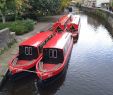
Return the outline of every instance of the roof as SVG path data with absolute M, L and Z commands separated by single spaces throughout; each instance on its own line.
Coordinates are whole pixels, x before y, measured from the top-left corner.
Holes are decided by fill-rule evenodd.
M 63 49 L 65 45 L 65 43 L 66 43 L 68 39 L 67 39 L 70 35 L 71 37 L 71 33 L 67 32 L 60 32 L 62 33 L 58 33 L 50 40 L 48 42 L 44 47 L 45 48 L 56 48 Z
M 59 27 L 63 30 L 64 30 L 65 26 L 65 24 L 71 16 L 71 14 L 67 14 L 69 15 L 64 15 L 61 17 L 60 17 L 58 21 L 53 24 L 52 28 L 55 30 Z
M 59 18 L 58 22 L 59 22 L 63 25 L 64 25 L 71 15 L 69 14 L 70 15 L 65 15 Z
M 78 23 L 80 19 L 80 16 L 79 15 L 76 15 L 72 16 L 72 22 L 71 23 L 75 24 L 79 24 Z
M 55 24 L 54 22 L 53 29 L 56 30 L 59 26 L 63 31 L 64 29 L 64 25 L 61 25 L 61 23 L 57 22 Z
M 23 42 L 18 46 L 20 46 L 24 45 L 33 46 L 37 47 L 39 45 L 44 41 L 52 34 L 54 33 L 52 32 L 48 30 L 49 31 L 43 32 L 37 33 L 37 34 L 31 37 Z

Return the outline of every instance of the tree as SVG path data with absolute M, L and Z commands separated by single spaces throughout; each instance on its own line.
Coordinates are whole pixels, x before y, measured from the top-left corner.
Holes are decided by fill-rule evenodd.
M 13 14 L 15 14 L 15 18 L 17 18 L 19 13 L 20 15 L 23 11 L 25 7 L 27 0 L 0 0 L 0 14 L 2 18 L 2 22 L 5 23 L 6 21 L 6 15 Z
M 29 7 L 25 9 L 27 10 L 23 13 L 26 14 L 28 16 L 33 16 L 31 17 L 37 18 L 39 16 L 53 15 L 57 14 L 63 10 L 63 9 L 69 5 L 69 1 L 71 0 L 28 0 L 28 3 Z
M 61 10 L 67 7 L 67 5 L 68 7 L 71 0 L 61 0 L 60 2 L 61 6 L 60 4 Z
M 27 0 L 14 0 L 14 4 L 15 12 L 15 19 L 17 19 L 18 15 L 21 14 L 22 15 L 25 10 L 25 9 L 27 6 Z
M 2 17 L 2 21 L 4 24 L 6 20 L 5 19 L 6 12 L 7 8 L 6 4 L 7 6 L 7 4 L 6 0 L 1 0 L 0 3 L 0 13 Z

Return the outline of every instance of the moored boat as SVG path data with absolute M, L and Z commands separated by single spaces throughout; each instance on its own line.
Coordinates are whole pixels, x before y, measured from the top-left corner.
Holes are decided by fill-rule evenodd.
M 59 18 L 57 22 L 54 23 L 52 27 L 53 31 L 57 32 L 66 31 L 66 28 L 67 24 L 68 24 L 72 21 L 70 13 L 69 15 L 64 15 Z
M 74 39 L 74 40 L 78 39 L 80 28 L 80 16 L 78 15 L 74 15 L 70 16 L 72 17 L 72 22 L 68 23 L 67 26 L 67 30 L 72 33 L 72 35 Z
M 14 75 L 24 71 L 26 71 L 34 67 L 35 67 L 36 63 L 38 63 L 42 57 L 42 51 L 43 47 L 47 42 L 49 40 L 54 36 L 54 33 L 50 31 L 45 31 L 47 32 L 42 32 L 38 33 L 34 36 L 33 36 L 20 44 L 19 47 L 19 53 L 17 53 L 17 54 L 9 63 L 9 68 L 11 75 Z
M 71 33 L 67 32 L 61 32 L 63 33 L 58 33 L 50 40 L 48 42 L 43 48 L 43 56 L 42 60 L 38 63 L 36 65 L 36 71 L 37 75 L 40 79 L 41 80 L 46 80 L 54 77 L 60 73 L 65 67 L 68 62 L 68 61 L 70 57 L 71 52 L 73 45 L 73 39 Z

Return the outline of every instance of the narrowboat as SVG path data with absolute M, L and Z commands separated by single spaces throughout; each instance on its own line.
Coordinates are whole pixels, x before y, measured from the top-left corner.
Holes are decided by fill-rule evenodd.
M 52 28 L 53 30 L 53 31 L 57 32 L 61 32 L 66 30 L 66 28 L 67 24 L 68 24 L 72 21 L 70 13 L 69 15 L 64 15 L 59 18 L 57 22 L 54 23 Z
M 37 64 L 42 57 L 42 53 L 43 47 L 47 42 L 49 40 L 54 36 L 54 33 L 50 31 L 45 31 L 47 32 L 42 32 L 38 33 L 30 38 L 23 42 L 19 45 L 19 51 L 15 57 L 9 62 L 9 70 L 11 75 L 15 75 L 21 73 L 19 72 L 23 72 L 29 70 L 34 67 L 35 69 L 36 62 Z
M 70 57 L 71 52 L 73 45 L 73 38 L 71 33 L 67 32 L 61 32 L 63 33 L 58 33 L 50 40 L 48 42 L 43 48 L 43 57 L 41 61 L 36 64 L 36 70 L 37 76 L 38 76 L 40 80 L 45 81 L 56 76 L 57 75 L 61 72 L 62 72 L 68 62 L 68 61 Z
M 77 39 L 78 39 L 80 26 L 80 16 L 78 15 L 74 15 L 70 17 L 72 17 L 72 22 L 70 23 L 68 23 L 67 27 L 67 31 L 71 32 L 74 39 L 74 40 Z

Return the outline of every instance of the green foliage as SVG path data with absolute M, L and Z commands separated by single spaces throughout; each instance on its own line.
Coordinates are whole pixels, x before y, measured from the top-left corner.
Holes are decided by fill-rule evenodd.
M 0 15 L 2 16 L 2 20 L 4 24 L 5 23 L 6 17 L 6 15 L 13 14 L 15 14 L 15 18 L 17 18 L 19 17 L 17 16 L 22 14 L 24 10 L 27 6 L 26 3 L 27 5 L 27 0 L 0 0 Z
M 60 3 L 60 7 L 63 9 L 68 6 L 71 0 L 61 0 Z
M 80 3 L 76 3 L 76 7 L 80 8 L 81 6 L 81 4 Z
M 113 6 L 113 1 L 111 4 L 112 8 Z
M 60 13 L 63 9 L 69 5 L 69 1 L 71 0 L 28 0 L 28 6 L 30 7 L 26 8 L 26 9 L 24 13 L 25 17 L 28 16 L 26 17 L 30 17 L 33 16 L 31 17 L 36 18 L 40 16 L 54 15 Z
M 59 14 L 63 9 L 69 5 L 69 2 L 72 0 L 0 0 L 0 14 L 3 14 L 1 15 L 2 17 L 2 21 L 6 19 L 6 15 L 11 15 L 9 14 L 15 15 L 15 20 L 19 19 L 18 18 L 20 19 L 21 17 L 28 18 L 35 18 L 35 19 L 39 17 L 39 16 L 43 16 L 52 15 Z
M 18 35 L 19 35 L 29 32 L 34 28 L 34 24 L 35 24 L 33 20 L 27 19 L 29 20 L 25 20 L 21 21 L 20 20 L 13 22 L 8 22 L 4 24 L 0 23 L 0 29 L 6 28 L 7 27 L 12 31 L 16 33 Z
M 31 7 L 29 7 L 27 12 L 30 13 L 34 13 L 32 14 L 42 16 L 56 14 L 58 9 L 59 9 L 60 5 L 60 0 L 29 0 L 28 3 L 29 1 L 29 6 Z

